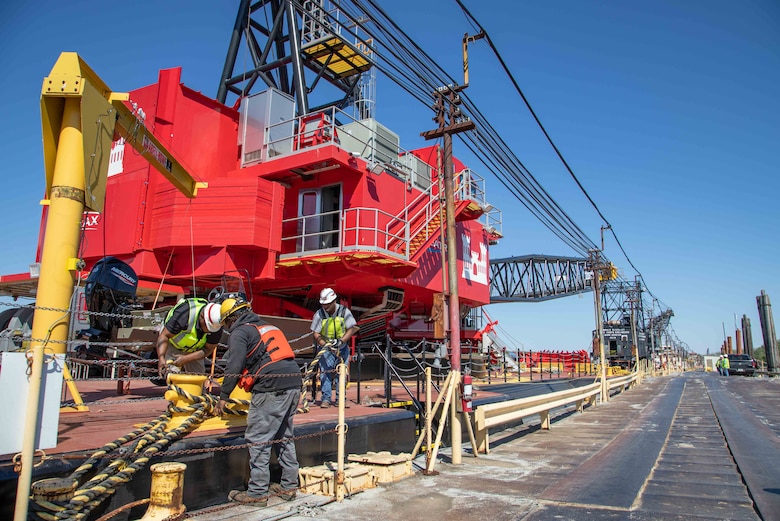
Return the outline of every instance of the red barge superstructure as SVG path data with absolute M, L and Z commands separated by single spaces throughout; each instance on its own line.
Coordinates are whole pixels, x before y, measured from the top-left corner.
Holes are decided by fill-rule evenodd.
M 183 85 L 181 67 L 161 70 L 157 83 L 130 91 L 124 106 L 200 186 L 196 197 L 190 198 L 150 165 L 150 158 L 166 168 L 166 153 L 131 133 L 112 143 L 103 211 L 85 211 L 78 257 L 88 272 L 100 259 L 111 256 L 129 264 L 137 274 L 139 292 L 156 297 L 148 307 L 159 307 L 183 296 L 204 296 L 224 282 L 226 274 L 235 274 L 245 282 L 256 312 L 270 316 L 309 319 L 318 306 L 317 297 L 321 289 L 332 286 L 361 323 L 360 342 L 391 338 L 400 340 L 443 339 L 447 286 L 443 240 L 445 225 L 442 146 L 440 142 L 414 150 L 403 150 L 398 135 L 375 119 L 371 92 L 376 72 L 372 38 L 360 34 L 355 16 L 313 1 L 300 7 L 289 1 L 269 0 L 255 3 L 241 1 L 216 100 Z M 479 307 L 490 303 L 489 245 L 502 237 L 500 212 L 486 201 L 484 179 L 453 157 L 457 263 L 462 341 L 478 343 L 481 318 Z M 254 68 L 234 71 L 243 42 Z M 2 277 L 6 287 L 25 282 L 23 275 Z M 42 223 L 37 262 L 46 234 Z M 311 109 L 315 96 L 324 103 Z
M 198 180 L 209 185 L 191 200 L 182 194 L 121 139 L 113 143 L 104 212 L 85 214 L 82 257 L 88 267 L 109 254 L 129 264 L 148 287 L 162 284 L 181 288 L 182 294 L 205 296 L 228 273 L 239 273 L 250 284 L 254 310 L 269 316 L 311 318 L 321 288 L 332 286 L 357 314 L 363 326 L 361 340 L 388 333 L 399 339 L 433 338 L 435 295 L 443 293 L 441 233 L 443 219 L 438 145 L 411 151 L 401 149 L 396 135 L 373 119 L 356 120 L 336 108 L 296 116 L 293 98 L 273 88 L 241 99 L 239 108 L 228 107 L 180 83 L 180 68 L 160 71 L 158 83 L 129 92 L 132 105 L 145 114 L 146 124 Z M 500 236 L 487 220 L 484 181 L 455 159 L 458 269 L 461 305 L 472 309 L 489 303 L 488 246 Z M 473 338 L 477 328 L 464 329 L 463 338 Z

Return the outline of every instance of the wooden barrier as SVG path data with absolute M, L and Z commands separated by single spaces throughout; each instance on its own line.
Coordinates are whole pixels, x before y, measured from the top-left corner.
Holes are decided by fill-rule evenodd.
M 610 391 L 614 389 L 620 389 L 620 392 L 634 387 L 638 382 L 638 372 L 632 372 L 631 374 L 624 376 L 616 378 L 612 378 L 607 380 L 607 384 Z
M 553 409 L 573 403 L 576 403 L 578 413 L 583 411 L 585 399 L 593 406 L 596 395 L 600 393 L 601 386 L 600 381 L 586 386 L 530 397 L 478 406 L 475 411 L 476 437 L 478 451 L 485 454 L 489 453 L 489 438 L 488 429 L 495 426 L 514 421 L 536 414 L 540 415 L 542 428 L 550 429 L 549 411 Z

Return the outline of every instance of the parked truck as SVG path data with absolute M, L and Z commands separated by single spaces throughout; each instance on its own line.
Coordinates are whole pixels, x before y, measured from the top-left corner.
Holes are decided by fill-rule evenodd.
M 747 354 L 728 354 L 729 364 L 729 374 L 740 374 L 748 376 L 753 376 L 756 369 L 756 361 Z

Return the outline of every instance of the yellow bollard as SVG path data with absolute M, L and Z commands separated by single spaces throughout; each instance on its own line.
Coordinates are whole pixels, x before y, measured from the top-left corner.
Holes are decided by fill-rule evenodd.
M 178 373 L 176 374 L 169 374 L 168 379 L 168 383 L 176 386 L 193 396 L 202 396 L 203 392 L 203 385 L 208 377 L 201 375 L 195 375 Z M 178 407 L 186 407 L 192 404 L 192 401 L 173 390 L 169 389 L 165 393 L 164 397 Z
M 32 500 L 35 502 L 66 502 L 72 499 L 78 485 L 78 481 L 73 479 L 65 478 L 49 478 L 37 481 L 31 486 Z
M 183 495 L 184 473 L 187 465 L 177 462 L 164 462 L 150 466 L 152 476 L 149 507 L 140 521 L 152 521 L 168 519 L 177 519 L 187 510 L 182 501 Z
M 169 373 L 168 378 L 168 383 L 182 389 L 184 396 L 172 388 L 166 391 L 164 397 L 172 403 L 171 419 L 167 431 L 178 427 L 192 415 L 191 405 L 195 402 L 190 397 L 198 399 L 204 394 L 203 387 L 207 377 L 203 375 L 194 375 L 179 373 Z M 193 432 L 203 432 L 246 427 L 246 414 L 239 415 L 233 414 L 226 414 L 221 417 L 210 417 L 201 422 Z M 229 404 L 227 408 L 236 411 L 247 411 L 252 394 L 236 386 L 229 397 L 233 400 L 246 402 L 246 404 L 240 403 Z
M 191 407 L 194 402 L 191 398 L 172 389 L 168 389 L 163 396 L 172 403 L 171 420 L 167 429 L 169 431 L 178 427 L 192 414 Z M 181 389 L 190 396 L 200 398 L 203 394 L 203 385 L 208 377 L 201 375 L 196 375 L 175 373 L 168 376 L 168 383 Z

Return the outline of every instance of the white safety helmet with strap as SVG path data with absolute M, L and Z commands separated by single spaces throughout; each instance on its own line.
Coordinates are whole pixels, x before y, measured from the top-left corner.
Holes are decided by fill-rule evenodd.
M 222 328 L 221 321 L 221 314 L 220 305 L 213 303 L 208 303 L 203 310 L 203 315 L 206 326 L 209 332 L 213 333 L 218 331 Z
M 321 305 L 326 305 L 331 303 L 336 300 L 337 296 L 334 290 L 330 288 L 326 288 L 321 291 L 319 301 Z

